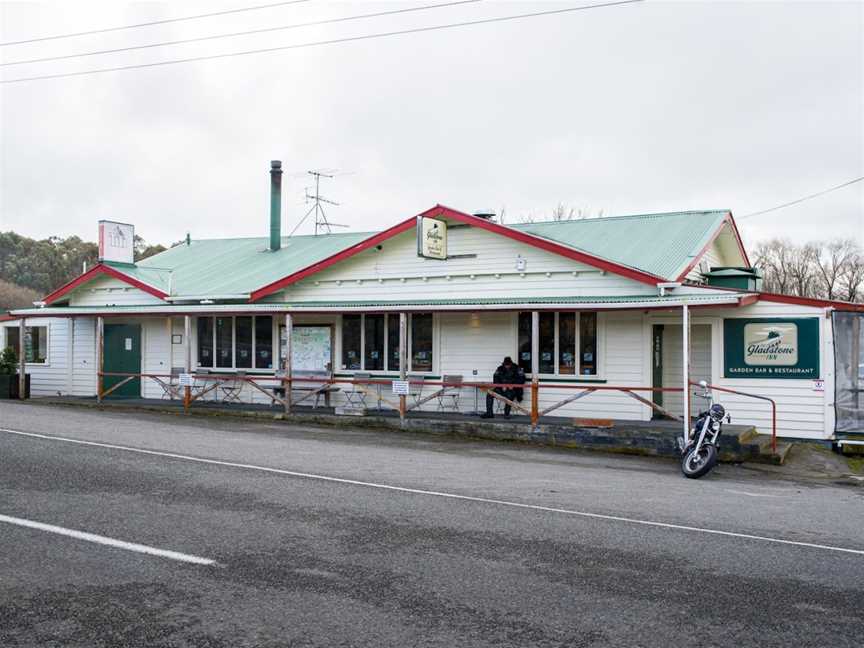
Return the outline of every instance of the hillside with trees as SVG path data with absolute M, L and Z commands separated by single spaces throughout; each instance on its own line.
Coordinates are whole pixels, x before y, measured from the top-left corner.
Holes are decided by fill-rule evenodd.
M 31 306 L 33 302 L 82 273 L 85 262 L 89 268 L 97 262 L 98 244 L 85 241 L 74 235 L 66 238 L 50 237 L 39 241 L 10 231 L 0 233 L 0 312 L 15 308 Z M 163 245 L 148 245 L 141 237 L 135 236 L 135 259 L 139 260 L 165 250 Z

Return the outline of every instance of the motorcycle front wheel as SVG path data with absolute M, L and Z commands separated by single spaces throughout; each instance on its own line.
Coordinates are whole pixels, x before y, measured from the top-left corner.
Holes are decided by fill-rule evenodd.
M 710 444 L 704 444 L 696 454 L 695 445 L 687 450 L 682 460 L 681 469 L 685 477 L 695 479 L 702 477 L 706 474 L 713 468 L 717 461 L 717 450 L 715 446 Z

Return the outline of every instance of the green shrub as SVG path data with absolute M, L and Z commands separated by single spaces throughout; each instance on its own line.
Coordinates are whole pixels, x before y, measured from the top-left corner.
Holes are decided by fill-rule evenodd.
M 15 351 L 12 347 L 6 347 L 0 354 L 0 375 L 13 375 L 17 372 L 18 364 L 17 355 Z

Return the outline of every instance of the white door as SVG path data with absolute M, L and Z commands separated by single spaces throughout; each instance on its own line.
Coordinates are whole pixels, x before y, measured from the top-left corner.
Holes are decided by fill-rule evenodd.
M 665 325 L 663 333 L 662 373 L 663 387 L 683 387 L 683 352 L 682 327 L 678 325 Z M 705 324 L 691 325 L 691 381 L 697 383 L 701 380 L 711 381 L 712 369 L 711 346 L 711 325 Z M 663 407 L 672 413 L 680 416 L 683 408 L 683 394 L 679 392 L 663 392 Z M 706 406 L 706 400 L 691 395 L 691 415 L 695 415 Z

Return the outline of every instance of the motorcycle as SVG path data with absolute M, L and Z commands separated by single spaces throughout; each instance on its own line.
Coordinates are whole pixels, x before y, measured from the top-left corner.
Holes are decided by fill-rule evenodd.
M 719 441 L 724 420 L 731 423 L 731 416 L 727 415 L 724 406 L 713 402 L 713 395 L 705 380 L 698 382 L 703 390 L 702 394 L 696 395 L 708 400 L 709 406 L 707 410 L 700 412 L 691 430 L 686 444 L 682 450 L 682 457 L 681 470 L 685 477 L 693 479 L 699 478 L 711 471 L 718 461 Z M 679 438 L 679 447 L 683 444 Z

